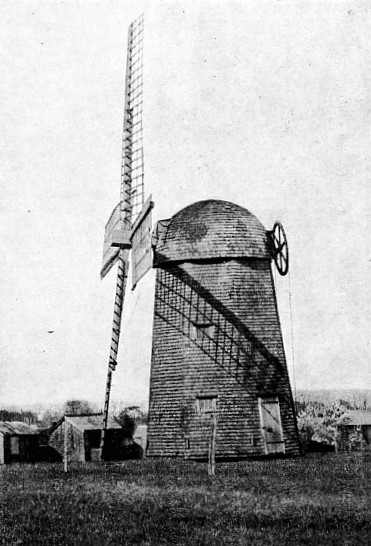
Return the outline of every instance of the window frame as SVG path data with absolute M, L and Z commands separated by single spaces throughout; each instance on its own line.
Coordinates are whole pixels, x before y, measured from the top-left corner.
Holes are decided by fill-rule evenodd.
M 215 332 L 215 324 L 208 322 L 192 322 L 191 339 L 194 341 L 201 342 L 205 339 L 213 339 Z
M 20 440 L 19 436 L 11 436 L 10 441 L 10 451 L 12 455 L 20 455 Z
M 204 416 L 211 415 L 217 411 L 217 403 L 218 395 L 201 395 L 196 397 L 196 406 L 198 415 Z M 209 402 L 209 404 L 205 404 L 205 402 Z

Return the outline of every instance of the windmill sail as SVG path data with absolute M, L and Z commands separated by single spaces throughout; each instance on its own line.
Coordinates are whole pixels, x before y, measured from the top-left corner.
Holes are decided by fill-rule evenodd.
M 144 205 L 142 211 L 133 225 L 131 233 L 132 251 L 132 289 L 134 290 L 139 281 L 148 271 L 152 265 L 151 239 L 152 235 L 152 209 L 154 204 L 150 196 Z
M 129 26 L 125 100 L 125 109 L 123 133 L 121 187 L 121 198 L 120 198 L 122 218 L 129 222 L 130 227 L 142 209 L 144 202 L 144 166 L 143 143 L 143 37 L 144 21 L 143 14 Z
M 121 227 L 121 207 L 119 202 L 112 212 L 110 217 L 105 227 L 105 232 L 103 248 L 103 257 L 100 275 L 102 280 L 111 269 L 118 260 L 120 251 L 119 247 L 112 247 L 112 237 L 114 230 L 115 230 Z
M 144 203 L 144 164 L 143 141 L 143 39 L 144 19 L 142 15 L 129 26 L 128 37 L 127 65 L 126 70 L 124 119 L 122 149 L 122 160 L 120 201 L 113 211 L 107 224 L 105 230 L 101 278 L 103 278 L 118 261 L 120 252 L 118 248 L 111 245 L 113 231 L 124 229 L 129 230 L 141 211 Z
M 129 26 L 125 92 L 125 104 L 123 134 L 121 181 L 120 196 L 120 203 L 114 210 L 106 226 L 101 277 L 106 275 L 116 262 L 118 264 L 116 290 L 111 341 L 105 395 L 103 422 L 100 446 L 100 459 L 104 459 L 104 452 L 112 377 L 112 372 L 115 370 L 121 329 L 121 322 L 129 265 L 129 249 L 132 244 L 125 239 L 125 234 L 130 233 L 134 223 L 143 208 L 144 198 L 144 171 L 143 138 L 143 37 L 144 19 L 142 15 Z M 117 240 L 116 245 L 112 246 L 113 239 Z

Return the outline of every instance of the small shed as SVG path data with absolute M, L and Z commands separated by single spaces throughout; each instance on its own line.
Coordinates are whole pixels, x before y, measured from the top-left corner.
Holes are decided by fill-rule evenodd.
M 86 462 L 98 459 L 103 418 L 103 414 L 89 414 L 76 416 L 66 415 L 52 428 L 49 440 L 49 445 L 53 447 L 60 455 L 64 456 L 64 451 L 65 433 L 66 433 L 68 456 L 70 461 Z M 105 450 L 105 460 L 111 460 L 120 459 L 123 441 L 123 431 L 120 425 L 112 419 L 109 419 L 105 439 L 106 443 Z
M 39 440 L 39 435 L 37 430 L 33 429 L 28 425 L 22 422 L 14 421 L 10 422 L 6 421 L 0 421 L 0 464 L 15 462 L 35 462 L 38 456 Z
M 371 449 L 371 411 L 359 410 L 351 410 L 349 413 L 349 417 L 348 421 L 340 426 L 340 437 L 338 447 L 339 450 L 344 451 L 358 451 L 364 449 Z

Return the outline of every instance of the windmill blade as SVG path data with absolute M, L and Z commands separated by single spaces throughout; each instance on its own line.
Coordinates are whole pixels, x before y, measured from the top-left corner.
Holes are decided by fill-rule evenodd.
M 103 249 L 103 257 L 101 271 L 101 278 L 104 278 L 111 269 L 119 260 L 120 252 L 117 246 L 112 246 L 112 236 L 114 231 L 123 230 L 129 231 L 143 207 L 144 201 L 144 164 L 143 141 L 143 42 L 144 18 L 143 14 L 129 26 L 128 33 L 127 58 L 125 85 L 125 98 L 123 127 L 120 201 L 114 209 L 106 226 Z
M 119 256 L 120 249 L 112 246 L 112 235 L 115 229 L 121 226 L 121 208 L 120 203 L 114 208 L 111 214 L 109 219 L 105 227 L 105 233 L 103 247 L 103 252 L 102 265 L 100 275 L 101 279 L 103 279 L 118 260 Z
M 126 86 L 127 90 L 126 97 L 123 139 L 122 174 L 121 191 L 122 217 L 127 226 L 131 224 L 132 256 L 132 289 L 134 290 L 140 279 L 145 275 L 152 265 L 151 252 L 151 241 L 152 217 L 151 210 L 154 205 L 150 197 L 144 205 L 144 163 L 143 140 L 143 42 L 144 38 L 143 29 L 144 22 L 142 14 L 129 28 Z
M 101 276 L 105 275 L 117 261 L 118 265 L 117 278 L 109 359 L 106 383 L 104 407 L 100 446 L 100 461 L 105 459 L 105 442 L 113 371 L 115 370 L 121 330 L 121 323 L 129 266 L 129 249 L 131 245 L 125 243 L 125 236 L 131 229 L 133 222 L 143 207 L 144 193 L 143 125 L 142 121 L 143 107 L 143 33 L 144 19 L 142 15 L 129 26 L 125 92 L 121 181 L 119 206 L 115 208 L 106 228 L 103 262 Z M 115 239 L 115 246 L 111 246 Z
M 150 196 L 144 205 L 131 230 L 132 256 L 132 289 L 133 291 L 139 281 L 149 270 L 152 266 L 151 236 L 152 234 L 152 209 L 154 204 Z
M 130 228 L 140 212 L 144 203 L 144 164 L 143 141 L 143 41 L 144 17 L 142 15 L 129 26 L 126 80 L 124 127 L 123 132 L 121 185 L 120 201 L 121 205 L 121 218 Z

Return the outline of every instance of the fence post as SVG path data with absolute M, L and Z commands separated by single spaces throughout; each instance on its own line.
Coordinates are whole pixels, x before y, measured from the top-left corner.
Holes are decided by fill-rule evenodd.
M 208 471 L 208 476 L 215 476 L 215 462 L 216 440 L 216 430 L 217 426 L 216 411 L 213 411 L 210 422 L 210 433 L 209 448 Z
M 63 459 L 64 467 L 64 472 L 68 472 L 68 428 L 68 424 L 65 419 L 64 422 L 64 455 Z

